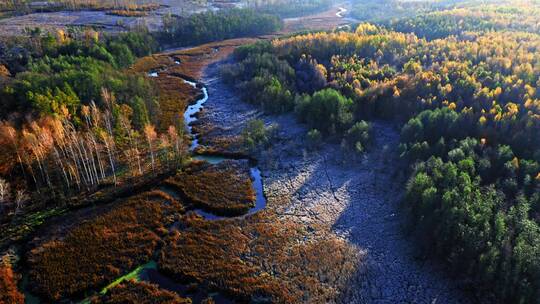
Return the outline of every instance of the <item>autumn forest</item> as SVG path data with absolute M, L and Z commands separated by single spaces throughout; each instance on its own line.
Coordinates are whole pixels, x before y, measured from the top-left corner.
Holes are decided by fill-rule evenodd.
M 531 0 L 470 1 L 450 0 L 331 1 L 327 0 L 230 1 L 138 2 L 0 2 L 0 26 L 10 30 L 0 30 L 0 303 L 396 303 L 540 303 L 540 65 L 539 4 Z M 77 25 L 63 16 L 80 16 Z

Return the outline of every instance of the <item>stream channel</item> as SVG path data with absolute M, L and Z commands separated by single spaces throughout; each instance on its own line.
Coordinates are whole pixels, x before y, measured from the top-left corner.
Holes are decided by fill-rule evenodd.
M 194 152 L 199 146 L 198 134 L 194 134 L 192 124 L 198 121 L 197 114 L 203 110 L 204 104 L 208 101 L 209 97 L 207 88 L 194 82 L 184 79 L 183 80 L 184 82 L 202 91 L 203 96 L 193 104 L 188 106 L 183 116 L 187 131 L 192 140 L 190 147 L 190 151 L 192 154 L 192 159 L 197 160 L 204 161 L 215 165 L 227 160 L 236 160 L 239 158 L 233 158 L 217 155 L 194 154 Z M 250 160 L 251 165 L 250 172 L 253 187 L 256 193 L 256 201 L 254 206 L 249 210 L 247 214 L 241 216 L 241 218 L 255 213 L 265 208 L 266 206 L 266 199 L 264 195 L 262 178 L 260 170 L 252 160 Z M 227 217 L 219 216 L 196 208 L 195 212 L 203 217 L 207 220 L 218 220 L 227 219 L 233 217 Z M 158 72 L 152 72 L 148 75 L 152 77 L 157 77 L 159 76 Z M 175 64 L 181 64 L 177 60 Z
M 152 260 L 147 263 L 138 267 L 132 271 L 118 278 L 99 292 L 103 295 L 109 289 L 127 280 L 143 281 L 157 285 L 162 289 L 178 293 L 180 296 L 192 299 L 193 303 L 198 303 L 210 296 L 215 303 L 222 304 L 235 303 L 218 292 L 208 294 L 203 290 L 193 288 L 188 284 L 179 283 L 166 276 L 159 272 L 156 260 Z M 217 155 L 194 154 L 194 152 L 199 146 L 198 135 L 193 132 L 192 124 L 198 120 L 197 114 L 202 111 L 204 103 L 209 99 L 208 90 L 201 84 L 184 79 L 181 79 L 186 83 L 201 90 L 204 95 L 193 104 L 189 105 L 185 111 L 183 116 L 187 131 L 192 140 L 189 150 L 194 160 L 201 160 L 215 165 L 227 160 L 238 160 L 238 158 L 233 158 Z M 266 199 L 264 195 L 261 173 L 253 160 L 250 160 L 250 173 L 253 187 L 256 193 L 256 201 L 254 206 L 246 214 L 236 217 L 230 217 L 220 216 L 198 209 L 192 210 L 207 220 L 221 220 L 237 218 L 242 218 L 260 211 L 266 207 Z M 22 289 L 25 295 L 25 303 L 34 304 L 38 304 L 42 302 L 41 300 L 30 292 L 28 278 L 26 274 L 23 276 Z M 158 77 L 163 70 L 147 73 L 151 77 Z M 87 304 L 91 303 L 90 297 L 80 301 L 80 304 Z M 180 64 L 177 60 L 175 63 Z
M 140 266 L 130 273 L 118 279 L 102 291 L 103 292 L 126 279 L 134 279 L 151 283 L 156 285 L 165 290 L 175 292 L 184 297 L 189 297 L 195 303 L 199 303 L 206 298 L 211 297 L 218 304 L 224 304 L 235 303 L 218 292 L 207 294 L 202 290 L 190 288 L 188 284 L 179 283 L 160 273 L 156 262 L 153 260 L 145 264 Z M 192 159 L 196 160 L 205 161 L 215 165 L 227 160 L 234 160 L 233 158 L 217 155 L 194 154 L 194 152 L 199 146 L 198 135 L 194 133 L 192 125 L 198 120 L 197 116 L 203 109 L 204 103 L 208 101 L 209 97 L 207 88 L 202 85 L 192 81 L 181 79 L 186 83 L 201 90 L 204 95 L 193 104 L 189 105 L 185 111 L 183 116 L 185 125 L 192 142 L 189 149 L 192 155 Z M 255 206 L 250 209 L 246 214 L 238 217 L 228 217 L 220 216 L 198 209 L 192 210 L 207 220 L 221 220 L 235 218 L 241 218 L 257 212 L 266 207 L 266 199 L 264 195 L 261 172 L 251 159 L 250 161 L 251 166 L 250 173 L 252 180 L 252 184 L 256 193 L 256 199 Z M 150 72 L 149 77 L 158 77 L 160 72 Z M 90 303 L 85 300 L 80 304 Z M 175 63 L 180 64 L 177 60 Z

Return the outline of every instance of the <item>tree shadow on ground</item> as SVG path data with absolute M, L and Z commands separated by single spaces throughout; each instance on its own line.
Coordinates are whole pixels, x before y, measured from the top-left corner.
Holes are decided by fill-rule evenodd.
M 389 124 L 376 122 L 373 127 L 376 141 L 375 145 L 358 169 L 361 174 L 349 185 L 350 203 L 337 219 L 333 226 L 335 232 L 345 237 L 365 254 L 365 259 L 356 274 L 352 276 L 346 290 L 342 295 L 340 302 L 347 303 L 471 303 L 470 299 L 460 290 L 459 284 L 446 276 L 442 265 L 435 261 L 425 259 L 405 229 L 407 222 L 402 205 L 406 181 L 401 171 L 402 166 L 398 150 L 399 134 Z

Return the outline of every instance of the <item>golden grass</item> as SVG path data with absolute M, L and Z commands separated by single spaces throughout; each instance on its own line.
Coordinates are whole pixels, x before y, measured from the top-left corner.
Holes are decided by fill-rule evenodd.
M 44 241 L 36 240 L 37 245 L 28 254 L 30 282 L 34 292 L 54 301 L 66 298 L 81 296 L 85 292 L 102 287 L 124 273 L 149 260 L 160 243 L 162 237 L 168 233 L 165 225 L 174 223 L 176 213 L 184 212 L 181 204 L 166 194 L 158 191 L 153 191 L 136 196 L 89 214 L 73 215 L 67 220 L 56 225 L 51 225 L 45 233 Z
M 204 132 L 199 143 L 200 145 L 196 152 L 200 154 L 209 154 L 238 155 L 242 155 L 247 153 L 243 142 L 240 136 L 218 136 L 204 137 Z
M 249 166 L 247 161 L 226 161 L 217 165 L 211 165 L 207 163 L 195 162 L 173 177 L 166 179 L 165 184 L 174 188 L 181 192 L 186 199 L 196 207 L 220 215 L 239 215 L 247 213 L 255 204 L 256 194 L 253 189 Z
M 291 292 L 272 275 L 262 270 L 260 266 L 248 264 L 240 257 L 248 251 L 249 239 L 236 225 L 217 225 L 200 221 L 195 219 L 186 230 L 180 232 L 172 237 L 162 251 L 158 262 L 161 270 L 181 280 L 195 281 L 211 290 L 218 290 L 243 302 L 247 302 L 259 298 L 268 298 L 274 303 L 291 303 L 298 302 L 290 296 Z
M 222 136 L 225 131 L 221 128 L 217 127 L 207 120 L 203 119 L 192 125 L 192 129 L 193 133 L 197 134 L 199 138 L 199 145 L 195 152 L 198 154 L 210 154 L 214 155 L 219 154 L 223 155 L 238 154 L 245 154 L 245 146 L 240 135 L 232 136 L 228 134 L 226 136 Z
M 190 304 L 193 302 L 189 299 L 182 298 L 175 293 L 160 289 L 160 288 L 154 285 L 143 282 L 127 281 L 112 288 L 105 294 L 92 300 L 92 303 L 99 304 L 97 303 L 112 304 L 128 303 L 149 304 L 157 303 L 172 304 Z
M 185 218 L 185 229 L 169 237 L 161 253 L 158 263 L 160 270 L 180 280 L 197 282 L 200 286 L 209 290 L 217 290 L 241 302 L 255 301 L 264 299 L 272 303 L 326 303 L 332 301 L 349 279 L 349 275 L 355 271 L 358 258 L 357 251 L 345 242 L 329 235 L 306 242 L 304 226 L 265 215 L 256 215 L 244 221 L 226 222 L 207 222 L 195 216 Z
M 0 64 L 0 77 L 10 77 L 11 75 L 11 74 L 8 69 L 7 69 L 5 65 Z
M 160 74 L 160 76 L 155 78 L 155 82 L 158 88 L 158 102 L 160 107 L 161 115 L 158 128 L 159 131 L 166 131 L 170 125 L 176 126 L 183 119 L 183 115 L 188 105 L 195 102 L 201 92 L 199 89 L 194 88 L 190 85 L 185 83 L 181 78 L 164 74 Z
M 112 10 L 108 12 L 107 13 L 107 14 L 116 16 L 129 17 L 141 17 L 148 16 L 148 14 L 146 11 L 130 10 Z
M 0 303 L 5 304 L 24 304 L 24 295 L 19 292 L 17 288 L 17 282 L 18 280 L 11 267 L 6 265 L 1 265 L 0 261 Z
M 170 72 L 185 75 L 194 79 L 201 79 L 205 68 L 210 64 L 221 60 L 232 54 L 235 48 L 241 45 L 255 42 L 258 39 L 252 38 L 239 38 L 205 44 L 197 47 L 179 51 L 173 51 L 163 54 L 163 56 L 171 57 L 181 62 L 181 64 L 171 67 Z
M 167 56 L 163 56 L 158 54 L 159 55 L 152 55 L 140 58 L 130 67 L 130 70 L 137 73 L 147 73 L 161 69 L 174 64 L 174 62 L 171 58 Z

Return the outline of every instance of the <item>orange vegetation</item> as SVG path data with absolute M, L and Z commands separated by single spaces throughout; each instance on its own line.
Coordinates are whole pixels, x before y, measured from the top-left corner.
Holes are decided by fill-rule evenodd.
M 141 73 L 160 72 L 157 77 L 151 77 L 158 89 L 158 101 L 161 113 L 160 122 L 158 128 L 161 131 L 165 130 L 171 125 L 178 125 L 187 105 L 193 103 L 200 96 L 201 91 L 183 82 L 182 78 L 190 80 L 199 80 L 202 76 L 205 67 L 211 63 L 216 62 L 230 55 L 236 47 L 245 44 L 256 41 L 254 39 L 245 38 L 241 39 L 234 39 L 206 44 L 193 48 L 167 52 L 144 57 L 138 60 L 130 69 L 136 73 Z M 176 65 L 175 60 L 181 63 Z
M 139 59 L 131 68 L 134 72 L 147 73 L 158 71 L 163 71 L 156 77 L 151 78 L 157 88 L 158 94 L 158 102 L 161 114 L 160 116 L 158 130 L 163 131 L 172 125 L 178 125 L 185 110 L 189 104 L 195 102 L 199 94 L 201 93 L 199 89 L 194 88 L 190 85 L 185 83 L 182 78 L 169 74 L 168 69 L 175 64 L 172 58 L 168 56 L 158 55 L 153 55 Z
M 111 15 L 127 17 L 143 17 L 148 15 L 149 14 L 145 11 L 129 10 L 112 10 L 106 13 L 110 15 Z
M 4 65 L 0 64 L 0 77 L 10 77 L 11 75 L 11 73 L 9 71 Z
M 44 237 L 36 239 L 37 246 L 29 252 L 28 257 L 30 271 L 29 276 L 33 291 L 51 300 L 80 296 L 85 292 L 104 286 L 115 278 L 150 260 L 162 237 L 168 233 L 166 225 L 174 223 L 177 213 L 183 212 L 182 204 L 166 194 L 158 191 L 145 193 L 96 211 L 90 210 L 78 215 L 72 215 L 59 224 L 50 226 Z
M 201 78 L 205 68 L 210 64 L 221 60 L 232 54 L 235 48 L 239 46 L 257 41 L 255 38 L 239 38 L 205 44 L 197 47 L 165 53 L 162 55 L 171 57 L 180 62 L 181 64 L 173 66 L 170 70 L 171 73 L 176 73 L 184 75 L 194 79 L 199 79 Z
M 216 127 L 207 120 L 200 120 L 192 126 L 192 131 L 200 137 L 199 142 L 200 146 L 198 146 L 195 152 L 198 154 L 217 155 L 215 154 L 224 155 L 240 154 L 245 152 L 245 146 L 240 135 L 233 136 L 231 135 L 223 136 L 220 135 L 224 133 L 222 129 Z
M 262 300 L 273 303 L 326 303 L 337 295 L 349 278 L 349 274 L 354 272 L 358 258 L 356 251 L 343 241 L 338 240 L 331 236 L 325 236 L 318 240 L 306 241 L 303 226 L 271 217 L 256 215 L 243 221 L 228 222 L 224 221 L 207 222 L 195 216 L 186 218 L 185 229 L 170 237 L 162 251 L 158 262 L 160 270 L 180 280 L 194 281 L 208 290 L 218 290 L 242 302 Z
M 181 78 L 165 74 L 160 74 L 160 76 L 155 78 L 155 82 L 159 90 L 158 101 L 160 107 L 161 115 L 159 122 L 159 130 L 166 130 L 171 125 L 178 125 L 178 121 L 182 121 L 182 116 L 188 105 L 195 102 L 200 93 L 199 89 L 194 88 L 190 85 L 185 83 Z
M 211 165 L 207 163 L 196 162 L 192 164 L 175 176 L 166 180 L 165 184 L 174 188 L 184 195 L 189 202 L 194 204 L 195 207 L 221 215 L 238 215 L 246 213 L 255 204 L 256 194 L 253 189 L 250 174 L 250 169 L 247 161 L 225 161 L 217 165 Z
M 12 268 L 8 266 L 0 265 L 0 303 L 5 304 L 24 304 L 24 296 L 18 291 L 17 286 L 17 280 L 13 272 Z
M 150 304 L 154 303 L 175 304 L 190 304 L 192 303 L 190 299 L 185 299 L 180 297 L 175 293 L 160 289 L 160 288 L 154 285 L 143 282 L 127 281 L 116 286 L 108 290 L 106 294 L 92 300 L 92 303 L 104 303 L 108 304 L 123 303 L 129 303 Z
M 128 17 L 140 17 L 147 16 L 149 11 L 151 11 L 159 9 L 161 5 L 157 3 L 149 3 L 145 4 L 134 4 L 126 5 L 118 7 L 114 7 L 115 9 L 109 11 L 107 14 Z

